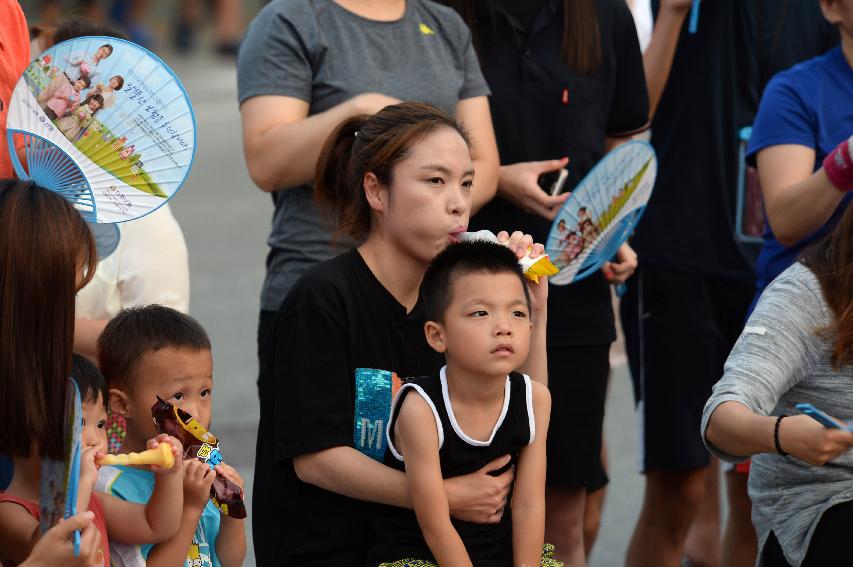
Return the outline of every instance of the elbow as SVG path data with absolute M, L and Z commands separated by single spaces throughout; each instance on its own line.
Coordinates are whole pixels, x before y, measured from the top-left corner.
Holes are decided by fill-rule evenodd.
M 798 226 L 795 219 L 785 218 L 785 211 L 779 210 L 775 207 L 774 203 L 769 203 L 765 202 L 766 216 L 767 222 L 777 242 L 786 247 L 792 247 L 807 235 L 802 233 L 802 227 Z
M 253 183 L 264 192 L 271 193 L 277 190 L 277 187 L 275 181 L 272 176 L 267 173 L 259 164 L 253 164 L 251 160 L 247 161 L 249 175 Z
M 317 465 L 316 455 L 310 454 L 294 457 L 293 462 L 294 470 L 297 477 L 303 482 L 317 485 L 319 467 Z
M 269 193 L 274 192 L 280 188 L 280 178 L 275 175 L 276 173 L 270 166 L 269 160 L 263 159 L 260 148 L 245 146 L 245 156 L 247 168 L 250 178 L 255 185 L 263 191 Z
M 719 433 L 716 426 L 716 422 L 713 413 L 709 420 L 705 429 L 702 433 L 703 438 L 705 442 L 714 446 L 718 446 L 719 438 Z
M 438 547 L 455 533 L 455 528 L 451 524 L 449 514 L 446 521 L 440 520 L 431 522 L 427 521 L 422 523 L 419 519 L 419 525 L 425 540 L 432 549 L 433 544 Z
M 720 409 L 725 403 L 717 407 L 708 419 L 705 429 L 701 432 L 703 440 L 708 447 L 712 447 L 718 450 L 726 451 L 728 439 L 722 422 L 726 420 L 719 417 Z
M 786 247 L 791 247 L 798 243 L 801 237 L 789 231 L 783 230 L 778 231 L 774 228 L 773 233 L 777 241 L 782 245 Z
M 173 518 L 170 518 L 166 521 L 158 522 L 150 527 L 151 531 L 151 541 L 147 543 L 158 544 L 166 542 L 173 538 L 177 533 L 180 528 L 180 513 Z

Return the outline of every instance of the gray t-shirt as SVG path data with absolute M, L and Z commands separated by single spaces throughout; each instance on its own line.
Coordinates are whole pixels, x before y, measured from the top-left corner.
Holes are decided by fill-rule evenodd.
M 815 331 L 828 325 L 835 317 L 823 297 L 819 282 L 811 271 L 798 262 L 784 272 L 767 287 L 726 362 L 724 376 L 716 385 L 704 409 L 701 430 L 704 436 L 711 414 L 724 401 L 738 401 L 758 415 L 796 415 L 795 405 L 809 402 L 828 414 L 845 419 L 853 418 L 853 367 L 848 365 L 838 372 L 831 365 L 832 344 L 818 336 Z M 753 456 L 749 477 L 749 494 L 753 504 L 752 518 L 762 550 L 771 530 L 776 536 L 788 561 L 795 567 L 803 561 L 813 532 L 825 510 L 837 504 L 853 500 L 853 451 L 848 451 L 822 467 L 812 466 L 792 456 L 784 457 L 774 453 L 764 453 Z M 735 462 L 745 458 L 726 454 L 706 441 L 708 448 L 722 459 Z
M 472 46 L 470 32 L 458 14 L 450 8 L 424 0 L 407 0 L 405 14 L 398 21 L 380 22 L 363 18 L 343 8 L 331 0 L 275 0 L 265 7 L 251 24 L 241 48 L 238 65 L 238 94 L 240 103 L 256 95 L 278 95 L 294 97 L 310 102 L 310 114 L 320 113 L 358 94 L 376 92 L 401 99 L 429 102 L 454 115 L 459 100 L 490 94 Z M 262 310 L 277 310 L 287 292 L 299 276 L 311 265 L 330 258 L 354 243 L 345 240 L 331 246 L 330 219 L 322 219 L 314 204 L 311 183 L 273 193 L 275 208 L 268 244 L 271 248 L 261 300 Z

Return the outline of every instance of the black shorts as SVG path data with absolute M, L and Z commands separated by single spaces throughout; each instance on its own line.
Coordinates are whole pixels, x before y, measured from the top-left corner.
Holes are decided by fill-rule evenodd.
M 713 386 L 722 377 L 725 360 L 743 328 L 747 310 L 756 289 L 751 283 L 678 270 L 646 266 L 640 268 L 628 282 L 628 289 L 622 300 L 620 310 L 635 395 L 638 428 L 640 467 L 643 472 L 652 469 L 680 470 L 703 467 L 709 465 L 709 455 L 700 436 L 701 415 Z
M 610 343 L 602 345 L 548 348 L 548 379 L 552 402 L 552 408 L 547 443 L 547 482 L 548 486 L 571 487 L 582 487 L 592 491 L 605 486 L 608 480 L 601 461 L 602 430 L 609 372 Z

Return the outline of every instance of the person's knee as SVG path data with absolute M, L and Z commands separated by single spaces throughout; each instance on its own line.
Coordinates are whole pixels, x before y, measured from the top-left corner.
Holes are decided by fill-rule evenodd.
M 656 470 L 647 472 L 646 502 L 648 507 L 663 519 L 670 519 L 672 523 L 682 527 L 689 525 L 696 513 L 705 495 L 705 480 L 707 472 L 705 468 L 682 471 L 668 471 Z
M 580 541 L 583 536 L 584 516 L 584 508 L 586 491 L 582 488 L 548 487 L 546 491 L 546 519 L 549 529 L 560 533 L 562 537 L 576 539 Z
M 587 533 L 593 534 L 597 533 L 601 522 L 602 514 L 601 497 L 591 498 L 587 497 L 587 504 L 584 511 L 584 516 L 583 520 L 584 524 L 584 531 Z

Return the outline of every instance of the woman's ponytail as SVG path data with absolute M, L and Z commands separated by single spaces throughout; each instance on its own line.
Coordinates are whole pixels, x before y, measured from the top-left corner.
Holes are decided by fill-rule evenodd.
M 340 123 L 323 145 L 316 165 L 314 195 L 316 201 L 321 208 L 337 213 L 337 233 L 351 234 L 354 222 L 350 208 L 356 202 L 364 199 L 358 195 L 362 185 L 354 177 L 352 165 L 353 147 L 357 140 L 357 134 L 368 118 L 368 115 L 357 115 Z

